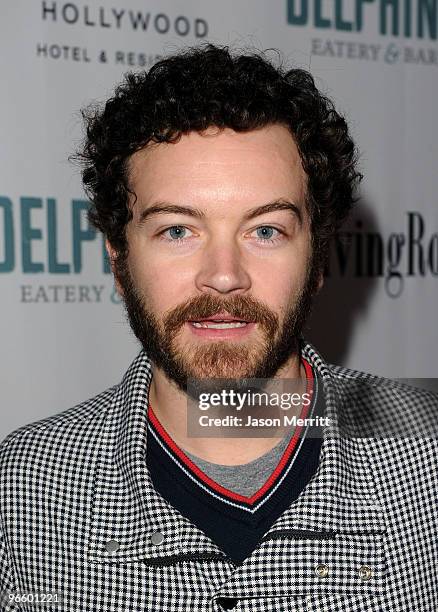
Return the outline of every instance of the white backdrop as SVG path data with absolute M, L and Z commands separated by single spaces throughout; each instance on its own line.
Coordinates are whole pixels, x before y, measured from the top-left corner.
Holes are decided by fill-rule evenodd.
M 410 4 L 401 0 L 388 5 L 378 0 L 279 0 L 269 3 L 264 0 L 184 0 L 73 1 L 14 0 L 0 7 L 1 116 L 0 189 L 1 374 L 2 406 L 0 438 L 19 426 L 67 408 L 118 382 L 139 348 L 127 325 L 122 307 L 115 298 L 111 276 L 104 268 L 102 239 L 86 226 L 85 201 L 78 170 L 67 159 L 82 138 L 79 109 L 93 100 L 105 100 L 126 70 L 149 68 L 159 57 L 203 40 L 229 44 L 236 48 L 278 48 L 289 64 L 309 69 L 347 118 L 361 151 L 362 197 L 352 222 L 350 246 L 340 245 L 334 251 L 324 292 L 318 300 L 308 335 L 328 360 L 389 377 L 437 377 L 438 230 L 437 187 L 438 131 L 437 112 L 438 87 L 437 2 L 411 0 L 411 16 L 403 11 Z

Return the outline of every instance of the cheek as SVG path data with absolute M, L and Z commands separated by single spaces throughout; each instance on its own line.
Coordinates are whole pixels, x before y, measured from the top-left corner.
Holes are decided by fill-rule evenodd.
M 291 294 L 295 293 L 301 289 L 305 282 L 310 262 L 307 250 L 296 253 L 289 252 L 287 257 L 274 259 L 269 262 L 258 262 L 252 269 L 250 273 L 254 281 L 253 285 L 264 294 L 271 295 L 271 298 L 275 296 L 283 296 L 283 301 Z
M 162 260 L 154 260 L 153 256 L 139 258 L 131 249 L 130 256 L 130 269 L 132 278 L 138 290 L 144 297 L 150 308 L 155 312 L 159 313 L 174 307 L 189 297 L 193 292 L 193 270 L 186 267 L 171 265 Z

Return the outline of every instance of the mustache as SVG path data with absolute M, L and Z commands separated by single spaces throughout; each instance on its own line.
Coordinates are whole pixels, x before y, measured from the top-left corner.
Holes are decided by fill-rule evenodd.
M 274 332 L 278 325 L 278 316 L 273 312 L 264 304 L 255 300 L 249 296 L 236 295 L 226 300 L 210 294 L 206 294 L 201 296 L 197 296 L 188 300 L 165 314 L 163 318 L 163 322 L 165 331 L 170 334 L 174 333 L 189 320 L 209 318 L 222 312 L 226 312 L 237 319 L 253 321 L 258 323 L 267 329 Z

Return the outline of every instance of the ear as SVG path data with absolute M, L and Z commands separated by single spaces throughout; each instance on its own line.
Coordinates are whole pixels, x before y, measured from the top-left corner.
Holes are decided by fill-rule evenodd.
M 324 283 L 324 275 L 322 271 L 319 274 L 317 285 L 315 292 L 315 295 L 319 293 L 319 292 L 322 288 Z
M 118 279 L 116 271 L 115 261 L 117 257 L 117 253 L 113 246 L 110 243 L 108 239 L 105 239 L 105 246 L 108 256 L 110 262 L 111 268 L 113 274 L 115 287 L 118 294 L 123 298 L 124 294 L 123 289 Z

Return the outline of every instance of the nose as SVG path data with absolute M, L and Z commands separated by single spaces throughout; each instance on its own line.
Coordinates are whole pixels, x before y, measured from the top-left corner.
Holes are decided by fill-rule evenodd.
M 239 246 L 233 238 L 226 239 L 218 236 L 211 239 L 202 254 L 202 263 L 199 271 L 195 279 L 196 286 L 198 290 L 203 292 L 224 294 L 231 293 L 242 293 L 247 291 L 251 286 L 250 276 L 245 268 L 245 264 Z

